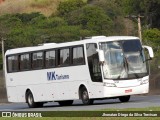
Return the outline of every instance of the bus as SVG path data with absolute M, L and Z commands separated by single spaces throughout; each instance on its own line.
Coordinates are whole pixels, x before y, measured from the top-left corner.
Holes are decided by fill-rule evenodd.
M 131 95 L 141 94 L 145 94 L 149 92 L 149 62 L 154 56 L 152 48 L 148 46 L 143 46 L 139 38 L 132 36 L 112 36 L 108 37 L 104 36 L 92 36 L 94 37 L 89 37 L 82 40 L 70 42 L 62 43 L 46 43 L 41 45 L 30 47 L 19 48 L 7 50 L 5 54 L 5 65 L 6 67 L 5 72 L 7 95 L 9 102 L 26 102 L 30 108 L 39 107 L 43 107 L 44 103 L 51 102 L 58 102 L 61 106 L 72 105 L 74 100 L 82 99 L 82 104 L 89 105 L 93 104 L 94 100 L 98 100 L 112 98 L 118 98 L 122 102 L 128 102 Z

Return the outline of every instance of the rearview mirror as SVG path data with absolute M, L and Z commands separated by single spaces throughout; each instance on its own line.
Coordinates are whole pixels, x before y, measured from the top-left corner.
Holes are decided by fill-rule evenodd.
M 99 62 L 102 62 L 102 64 L 105 60 L 104 55 L 104 51 L 102 50 L 97 50 L 99 58 Z
M 141 46 L 144 48 L 148 50 L 149 55 L 150 59 L 153 59 L 154 55 L 152 47 L 148 46 Z

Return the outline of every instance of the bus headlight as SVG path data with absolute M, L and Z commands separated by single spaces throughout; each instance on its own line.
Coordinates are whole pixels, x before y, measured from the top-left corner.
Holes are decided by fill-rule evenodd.
M 110 83 L 104 82 L 103 86 L 110 87 L 116 87 L 115 83 Z
M 147 79 L 143 80 L 142 80 L 140 84 L 142 85 L 145 84 L 146 84 L 150 81 Z

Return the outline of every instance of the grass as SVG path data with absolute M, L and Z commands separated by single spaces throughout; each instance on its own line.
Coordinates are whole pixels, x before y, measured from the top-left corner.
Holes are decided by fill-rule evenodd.
M 160 111 L 160 107 L 148 107 L 146 108 L 133 108 L 119 109 L 104 109 L 101 111 Z
M 127 119 L 132 120 L 147 120 L 145 119 L 152 120 L 159 120 L 159 118 L 157 117 L 41 117 L 43 118 L 38 118 L 38 120 L 107 120 L 105 119 L 110 120 L 129 120 Z M 158 113 L 160 116 L 160 107 L 149 107 L 147 108 L 134 108 L 122 109 L 118 110 L 119 112 L 123 111 L 128 113 L 128 114 L 133 112 L 130 111 L 135 111 L 132 113 L 136 113 L 140 111 L 141 111 L 145 112 L 153 110 L 151 111 L 159 111 L 155 113 Z M 1 118 L 1 120 L 9 120 L 7 119 L 16 120 L 37 120 L 37 118 L 18 118 L 14 117 L 16 118 Z M 117 109 L 104 109 L 106 110 L 95 111 L 93 111 L 92 115 L 94 112 L 97 113 L 99 112 L 102 111 L 103 114 L 103 111 L 107 113 L 117 111 Z M 73 113 L 71 110 L 71 112 L 56 111 L 52 113 L 55 114 L 57 112 L 57 114 L 61 114 L 61 112 L 62 112 L 63 115 L 63 113 L 72 114 L 76 114 L 75 110 Z M 84 114 L 87 114 L 87 110 L 86 112 L 83 111 Z M 76 112 L 79 114 L 80 112 L 81 111 Z
M 39 8 L 44 7 L 45 7 L 49 5 L 54 2 L 57 2 L 57 0 L 32 0 L 31 2 L 30 0 L 30 5 L 33 7 L 41 7 Z
M 53 117 L 55 118 L 51 117 L 46 117 L 44 118 L 37 118 L 39 119 L 35 118 L 1 118 L 1 120 L 159 120 L 159 119 L 157 116 L 156 118 L 150 117 L 146 118 L 148 117 L 133 117 L 135 118 L 131 117 Z
M 64 0 L 4 0 L 6 1 L 1 4 L 0 5 L 0 15 L 7 14 L 24 13 L 40 12 L 41 13 L 45 15 L 45 16 L 49 16 L 53 14 L 56 14 L 58 5 L 59 5 L 60 1 L 66 1 Z M 87 2 L 87 0 L 84 0 L 82 1 Z
M 104 118 L 100 117 L 96 118 L 98 117 L 94 118 L 88 118 L 90 117 L 84 118 L 79 118 L 75 117 L 75 118 L 70 117 L 70 118 L 61 117 L 59 118 L 38 118 L 38 120 L 129 120 L 127 119 L 132 120 L 159 120 L 159 118 Z M 37 120 L 37 118 L 1 118 L 1 120 Z
M 50 14 L 55 14 L 57 10 L 58 5 L 61 0 L 6 0 L 4 3 L 0 4 L 0 15 L 7 14 L 22 13 L 40 12 L 45 15 L 48 16 L 52 15 Z

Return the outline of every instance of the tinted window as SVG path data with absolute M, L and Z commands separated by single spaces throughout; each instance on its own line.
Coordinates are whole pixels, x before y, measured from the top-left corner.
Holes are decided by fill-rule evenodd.
M 30 61 L 30 55 L 28 54 L 24 54 L 20 56 L 20 70 L 26 70 L 30 69 L 30 64 L 31 66 Z
M 134 52 L 141 51 L 142 47 L 141 46 L 140 40 L 130 40 L 128 41 L 123 41 L 122 44 L 124 52 Z
M 58 65 L 69 65 L 70 62 L 69 57 L 69 48 L 67 49 L 61 49 L 60 52 L 60 59 L 59 63 L 61 63 Z
M 32 67 L 33 69 L 42 68 L 43 66 L 43 52 L 35 52 L 37 53 L 33 53 L 32 56 Z
M 84 64 L 84 58 L 83 47 L 74 47 L 73 50 L 73 64 Z
M 99 62 L 98 54 L 96 50 L 97 49 L 97 45 L 92 43 L 93 44 L 87 44 L 86 46 L 87 52 L 87 56 L 89 69 L 90 75 L 93 82 L 102 82 L 102 78 L 101 73 Z
M 47 51 L 45 55 L 45 64 L 47 68 L 51 67 L 55 67 L 55 51 L 53 50 L 49 51 Z
M 8 72 L 14 72 L 19 70 L 19 64 L 18 59 L 18 55 L 14 55 L 16 56 L 11 56 L 7 58 L 8 68 Z

